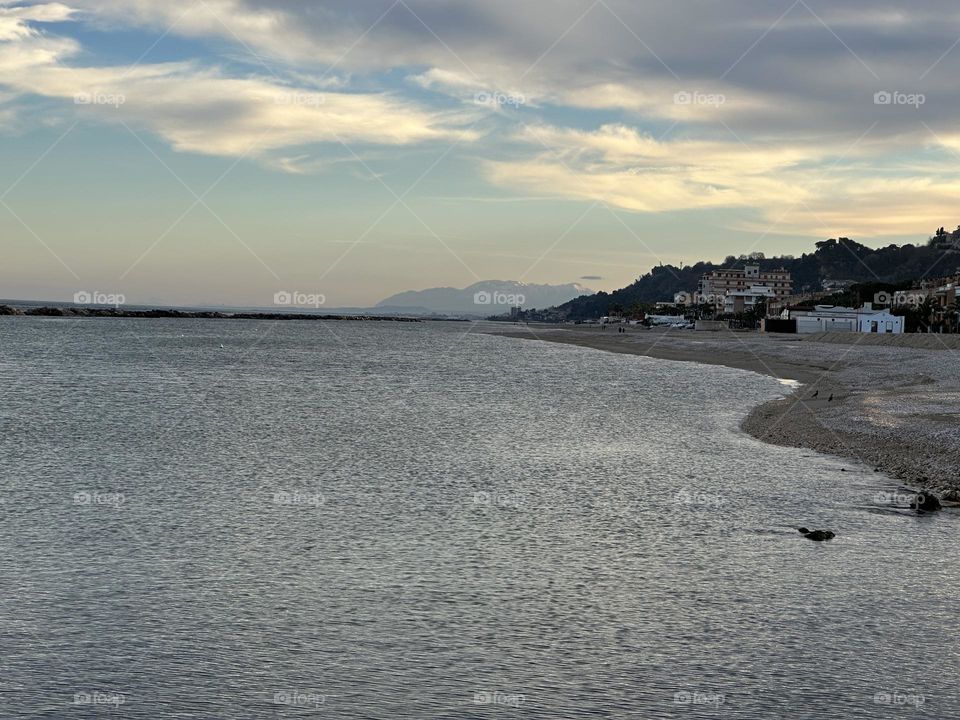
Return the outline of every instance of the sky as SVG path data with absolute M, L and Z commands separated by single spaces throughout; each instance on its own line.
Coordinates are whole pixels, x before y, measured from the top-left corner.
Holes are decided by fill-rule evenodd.
M 802 254 L 823 238 L 846 236 L 872 246 L 924 241 L 936 227 L 960 224 L 960 92 L 960 6 L 947 0 L 910 3 L 857 0 L 362 0 L 182 0 L 66 0 L 62 2 L 0 2 L 0 297 L 67 300 L 82 292 L 121 295 L 132 304 L 270 306 L 278 292 L 310 294 L 332 307 L 370 305 L 396 292 L 498 279 L 538 283 L 580 283 L 596 290 L 621 288 L 660 262 L 678 264 L 753 252 Z

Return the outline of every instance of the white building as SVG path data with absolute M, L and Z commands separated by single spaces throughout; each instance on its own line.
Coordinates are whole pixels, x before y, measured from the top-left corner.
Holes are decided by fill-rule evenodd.
M 871 303 L 866 303 L 862 308 L 858 309 L 837 306 L 819 305 L 812 311 L 791 311 L 789 315 L 797 321 L 797 334 L 823 332 L 854 332 L 888 334 L 902 334 L 904 330 L 904 318 L 891 314 L 887 309 L 873 309 Z
M 763 300 L 768 306 L 777 299 L 778 293 L 776 289 L 770 286 L 762 285 L 751 285 L 748 289 L 732 290 L 727 290 L 723 298 L 723 313 L 728 314 L 739 314 L 753 309 L 759 301 Z

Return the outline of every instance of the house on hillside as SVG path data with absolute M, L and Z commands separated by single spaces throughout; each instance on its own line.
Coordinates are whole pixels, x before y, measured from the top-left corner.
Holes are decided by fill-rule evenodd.
M 939 228 L 930 241 L 930 245 L 936 249 L 946 252 L 960 252 L 960 225 L 957 230 L 950 232 L 945 231 L 943 227 Z
M 957 302 L 957 289 L 960 284 L 960 274 L 941 278 L 928 278 L 917 283 L 915 287 L 909 290 L 900 290 L 895 292 L 892 298 L 893 307 L 916 306 L 922 305 L 924 301 L 929 300 L 936 309 L 945 309 Z

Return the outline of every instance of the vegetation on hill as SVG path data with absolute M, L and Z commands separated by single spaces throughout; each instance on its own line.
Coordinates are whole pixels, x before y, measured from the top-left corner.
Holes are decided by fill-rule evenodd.
M 626 287 L 610 293 L 603 292 L 573 300 L 557 308 L 569 320 L 583 320 L 613 313 L 644 309 L 659 301 L 671 301 L 678 292 L 695 292 L 702 274 L 721 269 L 740 268 L 747 263 L 759 264 L 762 271 L 785 269 L 791 272 L 795 293 L 822 291 L 825 282 L 831 281 L 840 285 L 852 285 L 856 283 L 876 283 L 894 286 L 921 278 L 953 274 L 960 270 L 960 226 L 955 233 L 946 233 L 941 227 L 926 245 L 891 245 L 875 250 L 847 238 L 831 239 L 816 243 L 816 251 L 797 258 L 790 255 L 767 258 L 761 253 L 728 257 L 720 264 L 704 261 L 682 267 L 661 264 Z

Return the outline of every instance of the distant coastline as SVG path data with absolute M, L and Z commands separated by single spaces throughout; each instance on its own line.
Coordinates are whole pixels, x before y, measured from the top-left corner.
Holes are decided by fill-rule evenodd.
M 803 383 L 789 396 L 750 409 L 740 427 L 755 438 L 777 445 L 805 448 L 855 460 L 912 485 L 931 489 L 951 500 L 960 500 L 960 415 L 956 400 L 960 395 L 960 375 L 951 350 L 960 349 L 960 337 L 922 335 L 890 337 L 886 344 L 871 335 L 774 336 L 755 333 L 711 332 L 632 328 L 625 333 L 579 326 L 562 328 L 555 326 L 526 326 L 487 332 L 492 335 L 572 344 L 606 351 L 737 368 Z
M 8 305 L 0 305 L 0 316 L 66 317 L 81 318 L 135 318 L 158 319 L 196 319 L 309 321 L 336 320 L 394 322 L 422 322 L 419 318 L 383 315 L 345 315 L 285 312 L 235 312 L 167 309 L 136 309 L 120 307 L 42 306 L 21 308 Z

